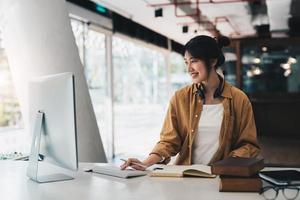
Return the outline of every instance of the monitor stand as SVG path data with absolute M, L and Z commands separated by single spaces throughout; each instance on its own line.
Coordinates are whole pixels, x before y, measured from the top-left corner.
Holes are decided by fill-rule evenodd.
M 45 113 L 41 111 L 38 111 L 36 117 L 33 134 L 32 144 L 31 148 L 31 152 L 29 156 L 29 163 L 27 169 L 27 176 L 33 180 L 34 181 L 40 183 L 52 182 L 70 180 L 74 179 L 73 177 L 63 174 L 58 174 L 42 175 L 38 175 L 39 163 L 38 159 L 39 155 L 41 139 L 41 134 L 45 124 L 44 123 Z

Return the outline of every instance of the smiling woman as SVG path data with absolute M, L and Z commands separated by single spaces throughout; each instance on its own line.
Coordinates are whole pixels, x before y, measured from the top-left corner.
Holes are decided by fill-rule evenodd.
M 217 73 L 216 68 L 220 66 L 226 61 L 222 51 L 222 47 L 229 45 L 230 41 L 225 37 L 215 39 L 208 36 L 201 35 L 193 38 L 185 45 L 185 60 L 189 73 L 192 78 L 193 84 L 177 90 L 171 99 L 161 132 L 159 141 L 155 146 L 149 156 L 142 162 L 135 158 L 128 159 L 120 168 L 124 169 L 129 166 L 141 170 L 146 169 L 135 163 L 141 164 L 147 167 L 157 163 L 168 163 L 171 157 L 178 154 L 175 164 L 182 165 L 201 164 L 210 165 L 219 160 L 229 157 L 257 157 L 260 151 L 256 137 L 256 130 L 253 113 L 250 101 L 242 91 L 226 82 L 223 76 Z

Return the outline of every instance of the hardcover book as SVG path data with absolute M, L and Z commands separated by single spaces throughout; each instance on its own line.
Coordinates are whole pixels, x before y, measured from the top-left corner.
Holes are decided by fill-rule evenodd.
M 258 173 L 260 170 L 264 168 L 264 163 L 263 159 L 253 158 L 230 157 L 229 157 L 227 159 L 221 160 L 217 162 L 212 165 L 212 173 L 218 175 L 227 175 L 236 176 L 249 177 L 253 175 Z
M 261 190 L 262 186 L 262 181 L 260 177 L 256 174 L 256 175 L 249 177 L 244 177 L 228 176 L 222 175 L 220 176 L 220 180 L 219 191 L 222 192 L 258 192 Z

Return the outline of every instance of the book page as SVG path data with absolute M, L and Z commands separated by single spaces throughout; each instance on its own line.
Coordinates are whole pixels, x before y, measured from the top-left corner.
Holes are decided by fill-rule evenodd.
M 156 176 L 177 177 L 181 177 L 183 176 L 183 172 L 189 170 L 195 170 L 203 172 L 209 174 L 211 174 L 211 168 L 210 166 L 202 165 L 160 165 L 156 167 L 162 169 L 154 170 L 148 175 L 152 176 Z M 198 175 L 200 174 L 199 172 Z
M 192 169 L 207 173 L 208 174 L 212 174 L 211 171 L 211 167 L 206 165 L 192 165 L 188 167 L 187 165 L 187 169 Z

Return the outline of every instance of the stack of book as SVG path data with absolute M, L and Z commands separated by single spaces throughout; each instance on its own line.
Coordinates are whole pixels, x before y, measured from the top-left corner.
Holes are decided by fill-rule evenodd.
M 219 191 L 222 192 L 259 192 L 262 187 L 262 182 L 258 174 L 260 170 L 264 168 L 264 164 L 263 159 L 253 158 L 246 158 L 230 157 L 223 160 L 217 162 L 212 165 L 212 174 L 220 175 L 220 182 Z

